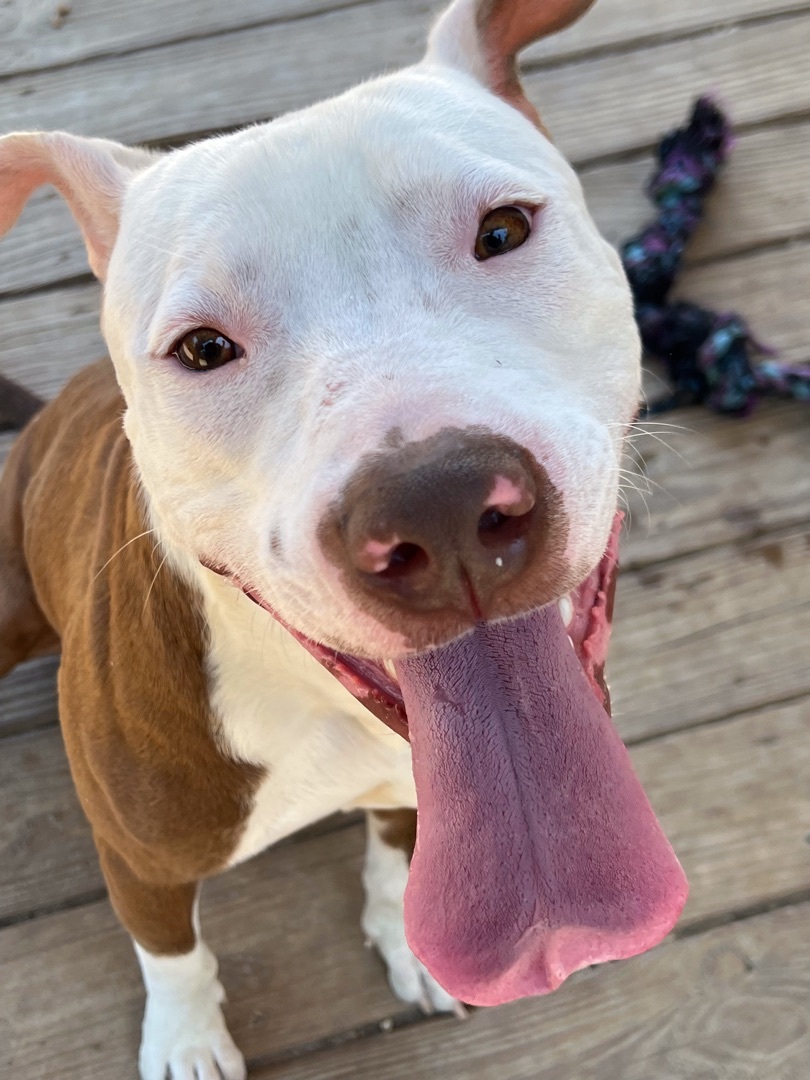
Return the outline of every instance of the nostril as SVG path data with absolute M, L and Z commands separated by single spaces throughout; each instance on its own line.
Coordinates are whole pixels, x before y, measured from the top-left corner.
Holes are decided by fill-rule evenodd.
M 478 527 L 479 533 L 491 533 L 500 528 L 507 519 L 507 515 L 494 508 L 484 512 L 479 520 Z
M 376 572 L 375 577 L 385 580 L 396 580 L 409 577 L 424 569 L 428 566 L 429 560 L 427 553 L 423 548 L 413 543 L 403 542 L 395 546 L 390 554 L 387 566 Z
M 478 534 L 479 540 L 484 547 L 501 548 L 525 537 L 531 528 L 534 507 L 523 513 L 517 514 L 507 514 L 496 508 L 489 508 L 480 517 L 478 523 Z

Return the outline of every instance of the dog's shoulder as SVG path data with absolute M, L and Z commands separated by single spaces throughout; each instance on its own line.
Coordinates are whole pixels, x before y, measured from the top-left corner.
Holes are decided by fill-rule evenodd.
M 16 501 L 24 520 L 25 557 L 38 599 L 49 620 L 60 635 L 87 591 L 106 545 L 125 540 L 132 476 L 130 451 L 123 429 L 124 403 L 109 359 L 84 367 L 27 426 L 14 446 L 4 483 L 11 486 L 10 497 Z
M 98 835 L 144 877 L 191 879 L 224 866 L 240 834 L 252 792 L 263 777 L 263 769 L 231 759 L 218 747 L 209 697 L 206 624 L 198 592 L 165 561 L 147 517 L 132 452 L 123 427 L 124 405 L 111 364 L 106 360 L 81 371 L 27 428 L 15 449 L 13 484 L 23 523 L 25 558 L 40 606 L 61 637 L 60 717 L 78 793 Z

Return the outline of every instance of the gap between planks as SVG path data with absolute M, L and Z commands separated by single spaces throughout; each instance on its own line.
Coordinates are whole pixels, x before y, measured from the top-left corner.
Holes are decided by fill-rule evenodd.
M 261 120 L 334 93 L 384 67 L 389 69 L 417 58 L 422 49 L 423 32 L 394 0 L 382 0 L 359 11 L 350 8 L 322 16 L 311 41 L 305 40 L 298 24 L 211 40 L 67 68 L 34 80 L 18 75 L 0 84 L 0 114 L 15 117 L 15 127 L 58 127 L 135 142 L 177 138 L 207 128 L 220 129 Z M 697 40 L 661 44 L 614 58 L 598 57 L 527 75 L 526 87 L 540 102 L 551 131 L 558 131 L 561 150 L 577 162 L 652 144 L 660 130 L 683 112 L 684 102 L 708 82 L 731 103 L 737 122 L 747 124 L 810 109 L 807 38 L 810 34 L 810 15 L 792 14 L 760 25 L 708 31 Z M 243 75 L 238 102 L 233 100 L 231 70 L 238 63 Z M 210 52 L 205 86 L 196 77 Z M 90 107 L 95 99 L 107 102 L 104 112 Z M 667 75 L 650 83 L 651 68 Z M 278 61 L 268 66 L 267 55 L 275 49 Z M 647 93 L 639 95 L 637 86 L 647 84 Z M 322 57 L 324 40 L 329 42 L 327 57 Z
M 263 29 L 275 25 L 314 19 L 348 9 L 367 7 L 380 0 L 281 0 L 274 3 L 244 0 L 225 6 L 202 2 L 195 7 L 193 26 L 181 13 L 185 8 L 168 0 L 145 0 L 135 13 L 126 3 L 118 5 L 101 0 L 85 0 L 81 7 L 69 12 L 59 27 L 48 26 L 51 11 L 43 9 L 41 18 L 21 16 L 22 29 L 9 17 L 0 49 L 0 79 L 22 75 L 31 76 L 97 60 L 120 58 L 146 51 Z M 600 0 L 599 4 L 571 28 L 534 45 L 523 53 L 527 64 L 537 67 L 694 37 L 708 31 L 767 21 L 809 10 L 806 0 L 725 0 L 725 4 L 708 6 L 694 0 L 674 6 L 654 0 L 630 3 L 625 0 Z M 404 11 L 410 6 L 409 17 L 427 23 L 447 4 L 410 1 L 401 5 Z
M 791 898 L 807 886 L 807 832 L 810 825 L 810 792 L 803 780 L 810 767 L 810 750 L 805 737 L 810 710 L 810 695 L 781 706 L 769 705 L 747 714 L 685 732 L 668 733 L 631 750 L 634 765 L 691 879 L 693 890 L 681 926 L 703 925 Z M 6 926 L 98 901 L 103 885 L 89 831 L 75 796 L 58 733 L 51 730 L 6 742 L 3 767 L 7 773 L 0 796 L 0 847 L 5 852 L 0 894 L 0 913 Z M 290 844 L 317 843 L 327 836 L 330 850 L 363 851 L 361 814 L 329 818 L 270 850 L 264 857 L 271 862 Z M 238 868 L 226 876 L 225 885 L 238 889 L 243 873 Z
M 685 1080 L 805 1080 L 810 1049 L 807 1022 L 810 905 L 804 904 L 710 932 L 610 968 L 581 974 L 548 999 L 521 1002 L 495 1010 L 478 1010 L 467 1026 L 438 1021 L 404 1026 L 381 1038 L 366 1038 L 303 1056 L 265 1064 L 256 1062 L 255 1080 L 408 1080 L 446 1075 L 459 1080 L 648 1080 L 652 1077 Z

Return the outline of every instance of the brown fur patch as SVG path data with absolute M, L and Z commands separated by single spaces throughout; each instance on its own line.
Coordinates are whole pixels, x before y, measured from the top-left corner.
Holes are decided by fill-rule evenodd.
M 188 950 L 191 909 L 198 880 L 223 869 L 238 841 L 264 770 L 224 756 L 213 737 L 217 722 L 209 710 L 205 630 L 198 596 L 165 565 L 151 535 L 138 536 L 146 530 L 129 444 L 121 423 L 123 404 L 110 363 L 103 362 L 81 372 L 26 430 L 15 448 L 13 466 L 0 482 L 0 578 L 11 564 L 19 593 L 26 578 L 37 600 L 0 595 L 8 610 L 0 609 L 0 646 L 24 658 L 17 621 L 40 624 L 33 645 L 41 644 L 45 627 L 54 627 L 63 645 L 59 684 L 61 721 L 72 772 L 82 806 L 92 826 L 114 904 L 128 930 L 147 947 L 173 953 Z
M 381 839 L 389 846 L 403 850 L 410 862 L 412 857 L 416 841 L 417 819 L 417 811 L 410 809 L 398 809 L 396 810 L 379 810 L 372 812 L 382 825 L 380 833 Z

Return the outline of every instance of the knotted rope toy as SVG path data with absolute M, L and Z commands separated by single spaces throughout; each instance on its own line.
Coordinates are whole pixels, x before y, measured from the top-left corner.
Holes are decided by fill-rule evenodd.
M 762 396 L 773 393 L 810 402 L 810 365 L 781 363 L 753 337 L 744 319 L 735 313 L 718 314 L 686 301 L 667 302 L 686 244 L 702 218 L 705 200 L 732 145 L 730 124 L 715 102 L 704 96 L 696 102 L 688 125 L 666 135 L 657 146 L 658 166 L 648 182 L 646 193 L 658 210 L 657 219 L 621 247 L 621 257 L 635 298 L 636 316 L 645 350 L 663 362 L 673 390 L 670 396 L 644 409 L 647 414 L 661 413 L 682 405 L 703 403 L 717 412 L 747 416 Z

